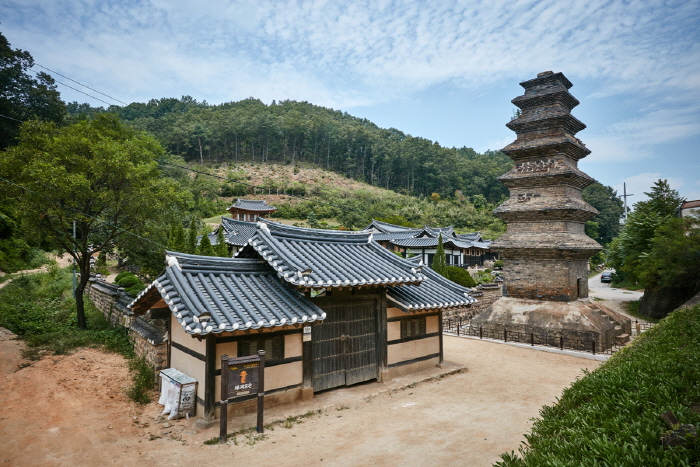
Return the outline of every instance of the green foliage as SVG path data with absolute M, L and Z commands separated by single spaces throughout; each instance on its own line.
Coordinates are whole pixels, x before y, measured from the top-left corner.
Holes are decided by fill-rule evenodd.
M 216 256 L 215 252 L 207 233 L 206 232 L 200 237 L 200 242 L 197 248 L 197 254 L 204 256 Z
M 154 385 L 155 377 L 153 369 L 143 357 L 135 357 L 129 360 L 128 365 L 129 371 L 132 378 L 132 384 L 126 391 L 127 396 L 133 401 L 142 404 L 146 404 L 152 401 L 150 395 Z
M 671 410 L 683 424 L 700 425 L 700 413 L 690 409 L 700 401 L 700 387 L 697 383 L 700 379 L 700 305 L 688 309 L 677 310 L 641 336 L 630 346 L 620 351 L 598 369 L 587 374 L 564 391 L 556 406 L 545 406 L 541 411 L 517 456 L 513 453 L 502 455 L 502 462 L 495 464 L 500 467 L 533 466 L 563 466 L 574 465 L 582 467 L 607 466 L 625 467 L 650 466 L 696 467 L 700 462 L 700 443 L 696 440 L 683 447 L 663 448 L 659 440 L 667 428 L 658 415 Z
M 128 232 L 151 238 L 162 236 L 164 225 L 185 199 L 175 182 L 162 178 L 155 159 L 164 156 L 163 148 L 152 138 L 125 126 L 114 115 L 100 115 L 94 119 L 59 128 L 55 124 L 30 121 L 23 124 L 18 145 L 9 148 L 0 159 L 0 176 L 18 184 L 3 188 L 5 198 L 17 212 L 22 229 L 56 249 L 73 254 L 81 273 L 76 304 L 78 319 L 81 327 L 85 327 L 84 308 L 82 293 L 89 279 L 91 257 L 93 253 L 116 248 L 135 259 L 146 257 L 163 248 L 144 244 L 144 239 L 124 234 Z M 73 221 L 77 227 L 76 238 L 73 237 Z
M 168 247 L 171 251 L 180 252 L 184 252 L 186 247 L 185 246 L 185 236 L 183 227 L 181 222 L 174 222 L 171 227 L 171 234 L 169 240 Z
M 462 268 L 455 266 L 447 266 L 446 269 L 448 276 L 446 276 L 449 280 L 465 287 L 476 287 L 476 283 L 469 272 Z
M 432 270 L 444 277 L 449 278 L 449 274 L 447 268 L 446 258 L 443 243 L 442 233 L 439 234 L 437 249 L 431 266 Z
M 185 161 L 212 164 L 224 162 L 239 164 L 244 162 L 292 164 L 296 173 L 303 163 L 321 166 L 353 179 L 397 191 L 426 196 L 436 193 L 444 200 L 459 190 L 466 196 L 483 195 L 489 203 L 497 203 L 508 191 L 496 178 L 512 168 L 512 161 L 502 153 L 492 150 L 480 155 L 470 148 L 445 148 L 427 139 L 407 135 L 395 129 L 382 129 L 365 119 L 353 117 L 345 113 L 303 102 L 285 101 L 268 105 L 254 98 L 216 105 L 199 102 L 188 96 L 181 99 L 154 99 L 146 103 L 134 103 L 128 106 L 108 108 L 138 129 L 150 132 L 172 153 L 182 157 Z M 223 196 L 243 196 L 249 192 L 246 186 L 230 184 L 219 192 Z M 308 195 L 306 184 L 296 183 L 286 187 L 287 194 Z M 100 110 L 69 105 L 69 112 L 94 113 Z M 205 197 L 194 199 L 210 205 Z M 210 217 L 200 212 L 197 217 Z
M 498 259 L 500 260 L 495 261 L 493 265 L 494 269 L 501 269 L 503 268 L 504 264 L 503 260 Z
M 230 257 L 228 250 L 228 246 L 227 245 L 224 236 L 224 231 L 223 227 L 219 226 L 217 230 L 217 244 L 214 249 L 215 256 L 224 257 Z
M 193 254 L 196 252 L 197 246 L 197 234 L 198 230 L 197 225 L 198 225 L 197 220 L 194 216 L 191 219 L 189 228 L 187 232 L 187 236 L 184 253 Z
M 115 279 L 115 283 L 120 286 L 123 287 L 128 294 L 133 297 L 137 297 L 138 293 L 145 289 L 146 287 L 142 280 L 132 273 L 128 272 L 121 272 Z
M 596 182 L 583 189 L 583 199 L 599 211 L 599 214 L 586 224 L 586 234 L 603 245 L 610 243 L 615 236 L 617 236 L 620 229 L 620 221 L 623 215 L 624 209 L 624 203 L 617 195 L 616 191 L 611 187 Z
M 5 36 L 0 33 L 0 113 L 4 118 L 0 119 L 0 151 L 15 143 L 20 130 L 21 122 L 35 118 L 42 120 L 52 121 L 59 124 L 63 121 L 66 108 L 56 88 L 54 79 L 45 72 L 36 72 L 36 76 L 28 74 L 34 64 L 34 60 L 28 52 L 17 49 L 13 50 Z
M 310 228 L 316 229 L 320 228 L 320 225 L 318 220 L 314 211 L 310 211 L 308 216 L 307 219 L 307 223 Z
M 494 279 L 494 278 L 489 269 L 485 269 L 487 270 L 477 270 L 475 274 L 476 277 L 474 279 L 477 284 L 481 284 L 492 283 Z

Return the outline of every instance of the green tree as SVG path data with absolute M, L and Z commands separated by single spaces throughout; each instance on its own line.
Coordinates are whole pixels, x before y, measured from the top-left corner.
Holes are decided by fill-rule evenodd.
M 171 251 L 181 252 L 185 252 L 185 235 L 183 227 L 181 222 L 176 222 L 172 224 L 170 240 L 168 246 Z
M 176 183 L 161 178 L 156 159 L 164 156 L 163 148 L 151 137 L 126 127 L 114 115 L 100 115 L 93 119 L 59 129 L 54 123 L 28 122 L 22 126 L 18 145 L 10 148 L 0 158 L 0 176 L 14 184 L 4 183 L 3 190 L 7 200 L 15 204 L 20 215 L 23 228 L 53 247 L 69 253 L 75 260 L 81 274 L 76 289 L 77 322 L 80 329 L 86 329 L 83 294 L 89 280 L 92 253 L 119 247 L 126 238 L 137 238 L 126 233 L 139 234 L 147 230 L 153 223 L 171 215 L 171 206 L 179 204 L 183 196 Z M 73 237 L 73 222 L 76 226 L 76 238 Z
M 13 50 L 5 36 L 0 33 L 0 112 L 3 116 L 0 120 L 0 151 L 13 144 L 20 131 L 21 122 L 34 118 L 47 121 L 52 121 L 58 124 L 62 123 L 66 109 L 65 104 L 61 100 L 52 77 L 44 72 L 37 73 L 35 77 L 27 73 L 34 65 L 34 60 L 28 52 L 17 49 Z
M 593 229 L 587 222 L 586 232 L 589 236 L 603 245 L 606 245 L 611 242 L 613 238 L 617 236 L 621 227 L 621 220 L 623 215 L 624 207 L 623 201 L 617 195 L 616 191 L 611 187 L 596 182 L 583 189 L 583 199 L 599 211 L 599 214 L 590 221 L 597 224 L 597 229 Z
M 310 211 L 308 216 L 307 219 L 307 224 L 308 224 L 310 228 L 316 229 L 320 228 L 320 224 L 318 220 L 314 211 Z
M 449 273 L 447 267 L 445 251 L 444 250 L 442 234 L 440 233 L 439 235 L 437 248 L 432 264 L 431 268 L 437 273 L 449 279 Z
M 215 256 L 224 257 L 230 257 L 227 244 L 225 240 L 224 234 L 224 230 L 223 226 L 219 226 L 217 230 L 217 244 L 214 248 Z
M 678 193 L 677 190 L 671 189 L 667 180 L 657 180 L 649 193 L 645 192 L 649 199 L 638 204 L 635 206 L 642 204 L 647 206 L 662 217 L 669 217 L 677 215 L 680 207 L 684 200 Z
M 197 247 L 197 230 L 198 232 L 197 225 L 198 223 L 196 218 L 192 216 L 187 234 L 187 239 L 185 243 L 185 253 L 192 254 L 196 253 Z
M 204 256 L 217 256 L 212 245 L 207 232 L 205 231 L 201 237 L 200 242 L 197 248 L 197 254 Z

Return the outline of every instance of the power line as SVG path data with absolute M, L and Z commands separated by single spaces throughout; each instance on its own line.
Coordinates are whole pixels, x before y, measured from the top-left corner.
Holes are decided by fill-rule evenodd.
M 53 73 L 71 81 L 77 84 L 100 94 L 106 97 L 125 105 L 130 105 L 118 99 L 112 97 L 99 91 L 81 83 L 70 78 L 62 74 L 57 72 L 37 63 L 33 64 L 47 70 Z
M 303 200 L 336 208 L 341 210 L 357 212 L 370 215 L 375 218 L 378 217 L 386 219 L 391 219 L 405 222 L 405 219 L 403 219 L 391 216 L 386 216 L 380 213 L 374 213 L 367 211 L 352 208 L 344 207 L 325 202 L 299 196 L 295 195 L 287 195 L 287 196 Z M 176 167 L 196 173 L 247 186 L 260 189 L 264 191 L 267 188 L 256 185 L 240 181 L 198 170 L 158 159 L 154 159 L 159 163 Z
M 128 234 L 151 243 L 162 248 L 167 249 L 167 246 L 161 244 L 119 227 L 90 215 L 84 213 L 74 208 L 67 206 L 57 201 L 55 203 L 64 208 L 71 210 L 76 213 L 95 220 L 100 223 L 104 224 Z M 39 193 L 35 191 L 0 177 L 0 180 L 29 192 L 35 194 L 39 196 L 44 196 Z
M 76 91 L 108 105 L 115 105 L 110 103 L 91 95 L 73 87 L 62 82 L 57 80 L 55 80 L 55 82 L 67 87 Z M 38 75 L 40 72 L 34 71 L 36 70 L 29 70 Z
M 0 117 L 2 117 L 12 120 L 22 123 L 24 121 L 16 119 L 11 117 L 0 114 Z

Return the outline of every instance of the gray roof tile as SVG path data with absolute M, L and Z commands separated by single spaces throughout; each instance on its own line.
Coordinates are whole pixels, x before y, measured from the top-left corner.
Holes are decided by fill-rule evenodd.
M 473 304 L 477 301 L 470 295 L 471 289 L 459 285 L 445 278 L 428 268 L 423 268 L 424 280 L 419 286 L 397 287 L 388 287 L 387 296 L 389 302 L 403 311 L 408 312 L 466 306 Z
M 252 211 L 274 211 L 277 209 L 273 206 L 267 205 L 266 201 L 262 200 L 248 200 L 239 198 L 229 209 L 235 208 L 236 209 Z
M 187 333 L 196 335 L 238 330 L 266 328 L 325 319 L 325 313 L 302 294 L 282 283 L 275 272 L 264 261 L 247 259 L 209 257 L 167 252 L 167 266 L 163 274 L 159 277 L 130 304 L 130 308 L 139 307 L 139 302 L 153 302 L 153 293 L 159 293 L 183 328 Z

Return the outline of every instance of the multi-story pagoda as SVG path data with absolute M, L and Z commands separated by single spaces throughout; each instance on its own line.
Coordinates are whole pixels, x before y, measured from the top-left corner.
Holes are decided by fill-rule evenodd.
M 510 190 L 510 198 L 493 213 L 507 222 L 507 232 L 490 246 L 503 259 L 505 280 L 504 296 L 474 319 L 473 324 L 495 328 L 505 327 L 514 331 L 544 333 L 555 332 L 560 335 L 614 340 L 614 324 L 587 303 L 588 291 L 588 259 L 602 249 L 600 245 L 585 234 L 585 223 L 597 214 L 597 210 L 583 200 L 582 190 L 595 181 L 578 168 L 578 161 L 591 153 L 575 135 L 586 126 L 569 113 L 580 102 L 567 91 L 573 85 L 563 74 L 547 71 L 530 80 L 520 83 L 526 92 L 512 101 L 522 112 L 506 125 L 517 134 L 517 139 L 502 150 L 515 162 L 514 168 L 498 179 Z

